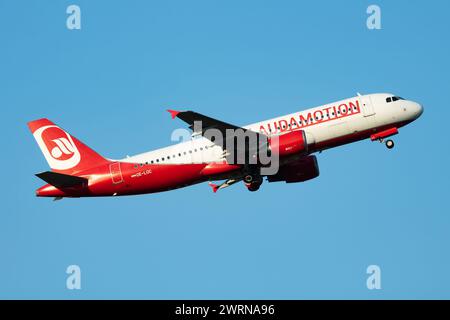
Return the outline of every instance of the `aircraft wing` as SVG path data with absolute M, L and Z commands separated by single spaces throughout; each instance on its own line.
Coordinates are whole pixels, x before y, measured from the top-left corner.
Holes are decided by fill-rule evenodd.
M 225 138 L 227 128 L 235 130 L 240 129 L 244 131 L 244 132 L 249 131 L 241 127 L 218 120 L 204 115 L 193 111 L 183 111 L 167 110 L 171 115 L 173 119 L 178 118 L 188 124 L 190 129 L 195 133 L 203 135 L 206 130 L 211 129 L 216 129 L 220 131 Z M 201 131 L 198 131 L 195 125 L 195 122 L 201 122 Z
M 210 187 L 212 187 L 213 192 L 215 193 L 219 190 L 226 188 L 242 180 L 242 178 L 237 178 L 233 179 L 229 179 L 222 183 L 218 185 L 211 182 L 208 183 Z
M 268 138 L 266 135 L 209 117 L 193 111 L 183 111 L 167 110 L 171 115 L 173 119 L 178 118 L 187 123 L 194 134 L 200 135 L 208 139 L 213 143 L 220 146 L 224 149 L 224 157 L 230 163 L 234 163 L 235 157 L 238 153 L 243 154 L 245 151 L 246 157 L 246 162 L 249 157 L 248 155 L 256 156 L 259 148 L 267 147 Z M 256 145 L 237 145 L 235 137 L 250 136 L 254 134 Z M 212 129 L 218 130 L 221 134 L 219 138 Z M 232 130 L 231 134 L 227 134 L 227 130 Z M 245 141 L 242 138 L 241 141 Z M 207 130 L 212 130 L 208 132 Z

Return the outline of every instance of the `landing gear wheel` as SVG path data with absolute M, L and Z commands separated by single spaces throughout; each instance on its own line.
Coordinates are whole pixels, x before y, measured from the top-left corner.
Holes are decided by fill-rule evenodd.
M 254 192 L 259 190 L 260 186 L 260 184 L 252 184 L 248 186 L 248 189 L 250 192 Z
M 245 176 L 244 177 L 243 179 L 245 183 L 249 184 L 253 182 L 254 178 L 252 175 L 249 174 Z
M 248 190 L 253 192 L 258 190 L 260 187 L 263 181 L 262 177 L 259 174 L 257 175 L 249 173 L 250 174 L 246 174 L 243 178 L 243 181 Z
M 392 149 L 394 146 L 395 145 L 393 140 L 387 140 L 385 143 L 387 148 L 390 149 Z

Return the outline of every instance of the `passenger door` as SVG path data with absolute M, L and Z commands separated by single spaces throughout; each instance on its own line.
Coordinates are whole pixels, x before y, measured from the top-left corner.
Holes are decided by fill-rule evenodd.
M 375 112 L 373 104 L 371 100 L 370 96 L 363 96 L 359 99 L 361 100 L 362 108 L 362 112 L 364 117 L 367 117 L 375 115 Z
M 110 172 L 113 185 L 114 184 L 118 184 L 123 182 L 123 177 L 121 171 L 120 162 L 115 162 L 110 164 Z

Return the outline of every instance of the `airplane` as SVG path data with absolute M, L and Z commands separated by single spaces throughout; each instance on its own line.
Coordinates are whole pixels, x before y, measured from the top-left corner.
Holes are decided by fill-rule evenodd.
M 240 127 L 191 111 L 167 110 L 173 119 L 177 118 L 188 124 L 192 133 L 188 140 L 174 145 L 118 160 L 113 160 L 102 156 L 49 120 L 44 118 L 29 122 L 28 126 L 51 169 L 35 175 L 47 183 L 36 190 L 36 197 L 52 197 L 56 200 L 67 198 L 134 195 L 160 192 L 184 187 L 203 182 L 208 182 L 214 193 L 242 181 L 249 191 L 255 191 L 259 189 L 265 177 L 268 182 L 298 183 L 319 177 L 319 169 L 316 153 L 332 148 L 365 139 L 384 142 L 388 149 L 394 148 L 394 141 L 390 137 L 398 133 L 398 129 L 412 122 L 421 116 L 423 109 L 421 104 L 387 93 L 363 95 L 359 94 L 357 96 L 298 112 Z M 242 147 L 229 142 L 229 138 L 216 139 L 207 135 L 209 129 L 219 133 L 240 130 L 245 133 L 253 133 L 257 136 L 259 143 L 256 148 L 246 144 Z M 263 164 L 255 150 L 259 150 L 259 146 L 270 154 L 276 154 L 279 160 L 277 170 L 271 174 L 264 173 L 267 163 Z M 244 162 L 234 162 L 234 157 L 230 160 L 231 153 L 244 149 Z M 221 181 L 218 185 L 212 181 Z M 201 128 L 195 127 L 200 122 Z

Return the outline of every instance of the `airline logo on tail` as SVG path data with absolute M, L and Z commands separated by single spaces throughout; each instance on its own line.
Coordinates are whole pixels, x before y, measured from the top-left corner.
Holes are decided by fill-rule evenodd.
M 59 138 L 57 139 L 51 140 L 57 144 L 56 148 L 55 146 L 51 151 L 51 154 L 54 158 L 59 159 L 63 154 L 67 155 L 71 155 L 75 152 L 74 147 L 68 140 L 67 138 Z
M 70 135 L 55 125 L 47 125 L 36 130 L 33 134 L 38 144 L 50 166 L 52 169 L 61 170 L 65 170 L 73 168 L 78 165 L 81 159 L 80 153 Z

